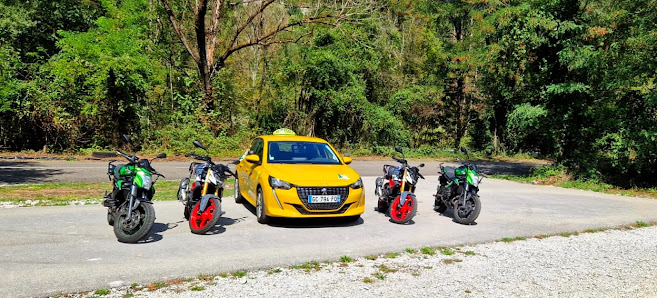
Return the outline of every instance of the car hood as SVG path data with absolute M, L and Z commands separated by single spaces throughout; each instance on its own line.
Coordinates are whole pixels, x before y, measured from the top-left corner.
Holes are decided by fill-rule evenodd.
M 347 186 L 357 181 L 360 177 L 357 172 L 347 165 L 318 165 L 296 164 L 267 164 L 266 167 L 270 175 L 274 177 L 285 181 L 295 185 L 304 186 Z

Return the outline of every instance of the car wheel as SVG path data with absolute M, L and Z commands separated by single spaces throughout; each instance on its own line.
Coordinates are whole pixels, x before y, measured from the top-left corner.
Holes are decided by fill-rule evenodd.
M 264 197 L 261 188 L 258 188 L 257 195 L 256 203 L 255 210 L 256 208 L 256 213 L 257 221 L 262 224 L 267 224 L 269 221 L 269 216 L 267 216 L 265 210 Z

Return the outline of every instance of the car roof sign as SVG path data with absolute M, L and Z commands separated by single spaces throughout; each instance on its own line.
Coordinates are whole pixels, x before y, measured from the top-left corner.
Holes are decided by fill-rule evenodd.
M 291 136 L 295 136 L 296 134 L 295 132 L 290 129 L 286 128 L 280 128 L 273 132 L 273 135 L 278 135 Z

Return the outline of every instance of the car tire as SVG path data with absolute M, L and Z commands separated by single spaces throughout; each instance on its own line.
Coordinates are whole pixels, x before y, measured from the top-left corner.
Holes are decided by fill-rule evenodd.
M 264 196 L 261 188 L 258 188 L 256 200 L 256 207 L 255 205 L 256 212 L 256 216 L 258 223 L 262 224 L 266 224 L 270 221 L 270 217 L 266 215 L 264 199 Z
M 235 203 L 237 203 L 239 204 L 243 202 L 243 198 L 239 189 L 239 180 L 237 176 L 235 176 L 234 191 L 234 197 Z

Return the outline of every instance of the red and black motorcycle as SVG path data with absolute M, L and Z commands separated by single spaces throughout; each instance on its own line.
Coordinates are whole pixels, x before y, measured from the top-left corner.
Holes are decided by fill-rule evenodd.
M 402 158 L 397 158 L 393 156 L 392 158 L 401 164 L 401 166 L 384 165 L 383 170 L 385 176 L 376 178 L 376 185 L 375 194 L 379 197 L 378 202 L 378 212 L 388 212 L 391 221 L 395 223 L 402 224 L 409 222 L 415 216 L 417 209 L 417 200 L 414 192 L 419 178 L 425 179 L 419 172 L 419 167 L 424 167 L 423 163 L 416 167 L 410 166 L 406 160 Z M 395 150 L 404 156 L 402 150 L 397 146 Z
M 189 222 L 189 226 L 192 233 L 199 234 L 205 234 L 214 227 L 223 213 L 221 209 L 222 196 L 225 182 L 229 175 L 234 175 L 227 166 L 219 163 L 214 163 L 208 155 L 198 155 L 190 152 L 190 157 L 203 162 L 192 162 L 189 167 L 190 177 L 181 179 L 178 194 L 178 199 L 185 205 L 184 216 Z M 195 147 L 205 150 L 207 154 L 207 149 L 198 141 L 193 142 Z

